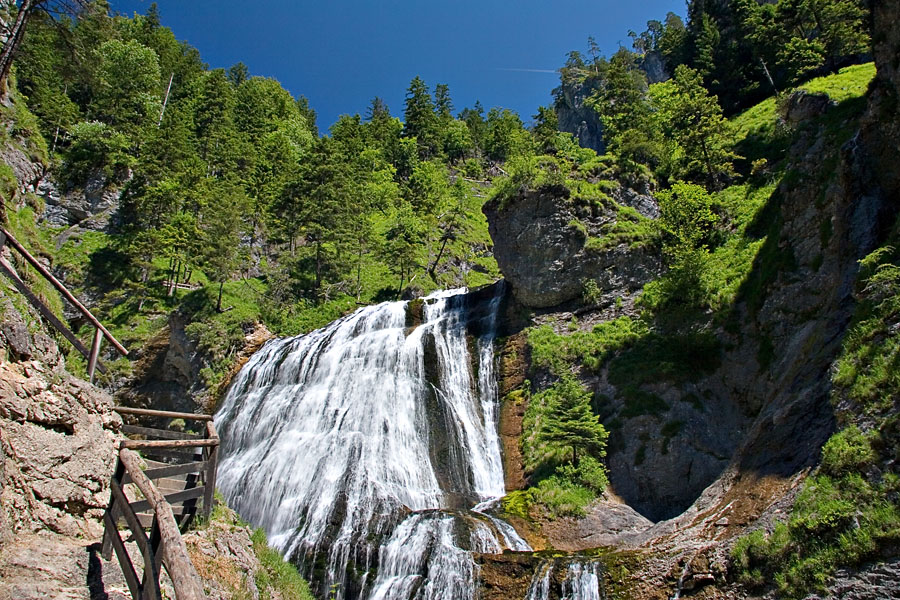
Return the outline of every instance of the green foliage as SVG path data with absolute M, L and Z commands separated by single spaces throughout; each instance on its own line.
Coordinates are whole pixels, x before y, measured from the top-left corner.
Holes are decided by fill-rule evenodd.
M 34 257 L 48 256 L 53 245 L 48 236 L 36 226 L 36 219 L 33 209 L 27 206 L 18 210 L 6 212 L 7 222 L 4 226 Z M 50 309 L 52 313 L 65 322 L 63 300 L 54 287 L 17 253 L 13 253 L 11 258 L 21 277 L 28 287 L 41 302 Z M 31 313 L 30 306 L 22 296 L 15 293 L 12 297 L 20 313 L 24 317 Z
M 537 486 L 509 498 L 507 511 L 527 515 L 533 503 L 543 506 L 551 518 L 567 515 L 577 516 L 583 514 L 584 507 L 605 489 L 608 482 L 605 468 L 599 460 L 604 457 L 607 433 L 590 407 L 591 395 L 572 375 L 567 375 L 546 390 L 530 398 L 524 419 L 522 444 L 526 467 L 532 473 Z
M 594 493 L 589 489 L 575 483 L 564 477 L 555 475 L 540 481 L 536 487 L 530 490 L 535 502 L 545 507 L 551 519 L 567 516 L 578 517 L 584 516 L 586 507 L 595 497 Z
M 538 431 L 538 442 L 545 454 L 561 456 L 571 451 L 571 464 L 577 467 L 580 453 L 598 457 L 604 457 L 607 434 L 590 407 L 591 393 L 579 382 L 571 376 L 564 376 L 561 380 L 546 390 L 533 397 L 534 402 L 545 405 L 545 417 Z
M 603 464 L 593 456 L 588 455 L 582 457 L 577 464 L 564 464 L 557 468 L 557 473 L 562 477 L 566 479 L 590 490 L 597 494 L 602 494 L 608 485 L 607 471 Z
M 530 510 L 534 501 L 533 490 L 515 490 L 508 493 L 502 500 L 503 509 L 506 513 L 526 519 L 530 519 Z
M 622 244 L 627 244 L 631 249 L 644 248 L 655 248 L 658 244 L 660 237 L 660 231 L 655 220 L 645 217 L 632 208 L 616 204 L 616 218 L 600 226 L 600 236 L 589 238 L 586 244 L 586 250 L 599 252 L 611 249 Z
M 111 39 L 101 44 L 94 52 L 94 59 L 98 64 L 94 77 L 94 88 L 90 111 L 101 121 L 131 136 L 136 135 L 159 116 L 161 98 L 159 89 L 160 73 L 157 53 L 135 40 L 122 41 L 117 39 Z
M 559 186 L 565 184 L 565 166 L 556 159 L 548 156 L 521 155 L 512 157 L 508 160 L 505 167 L 508 175 L 495 179 L 491 194 L 493 198 L 499 200 L 502 207 L 526 191 L 551 186 Z
M 671 177 L 705 182 L 710 189 L 720 189 L 724 180 L 733 172 L 732 162 L 736 156 L 731 150 L 731 136 L 716 97 L 710 95 L 704 87 L 700 75 L 682 64 L 675 71 L 673 79 L 650 87 L 651 102 L 654 106 L 664 135 L 670 140 L 672 164 L 668 169 Z
M 266 535 L 262 529 L 255 529 L 251 537 L 254 552 L 261 563 L 262 569 L 256 573 L 256 585 L 260 592 L 260 599 L 269 600 L 273 598 L 281 598 L 285 600 L 313 600 L 313 596 L 307 583 L 292 564 L 284 560 L 279 552 L 268 546 Z
M 855 473 L 836 480 L 824 475 L 815 476 L 807 480 L 788 521 L 777 526 L 772 534 L 767 537 L 760 531 L 740 539 L 732 551 L 732 561 L 740 579 L 746 584 L 758 589 L 773 581 L 779 593 L 786 598 L 801 598 L 811 591 L 823 589 L 839 565 L 856 565 L 878 556 L 878 548 L 895 542 L 900 534 L 900 512 L 896 504 L 887 499 L 879 485 L 872 485 Z
M 856 425 L 851 425 L 832 436 L 824 446 L 822 450 L 821 471 L 832 476 L 839 476 L 861 471 L 876 461 L 877 456 L 872 444 L 873 433 L 877 436 L 877 432 L 872 432 L 868 435 L 862 433 Z
M 72 127 L 71 144 L 63 162 L 62 178 L 74 186 L 84 184 L 88 178 L 99 171 L 109 179 L 114 179 L 122 176 L 126 170 L 135 165 L 136 161 L 130 150 L 131 142 L 126 135 L 101 122 L 96 121 L 80 123 Z
M 598 323 L 589 331 L 578 331 L 568 335 L 556 334 L 548 324 L 528 330 L 528 341 L 533 366 L 547 368 L 553 373 L 560 376 L 568 372 L 572 365 L 580 363 L 590 370 L 597 371 L 612 355 L 629 347 L 649 332 L 645 322 L 624 316 L 614 320 Z
M 594 279 L 585 279 L 582 283 L 582 300 L 585 305 L 590 305 L 597 304 L 602 298 L 602 292 L 596 280 Z
M 526 156 L 534 153 L 534 144 L 531 137 L 525 129 L 520 117 L 508 109 L 493 108 L 488 113 L 485 124 L 484 151 L 488 158 L 499 161 L 507 161 L 514 157 L 521 156 Z

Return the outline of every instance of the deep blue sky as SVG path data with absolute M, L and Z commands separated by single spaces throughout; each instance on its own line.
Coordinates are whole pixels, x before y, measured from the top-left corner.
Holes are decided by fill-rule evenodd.
M 229 0 L 157 0 L 163 24 L 171 28 L 177 37 L 198 48 L 205 62 L 215 69 L 243 61 L 252 74 L 276 78 L 295 96 L 305 95 L 319 115 L 319 128 L 324 131 L 342 114 L 364 113 L 373 96 L 385 98 L 393 114 L 402 118 L 406 88 L 413 77 L 419 74 L 432 89 L 437 82 L 449 84 L 456 112 L 480 99 L 486 109 L 496 105 L 517 111 L 527 124 L 539 105 L 550 103 L 558 69 L 571 49 L 586 52 L 588 36 L 594 36 L 605 54 L 612 54 L 620 44 L 630 46 L 627 30 L 644 31 L 647 19 L 662 19 L 669 10 L 684 17 L 686 0 L 418 0 L 276 0 L 256 2 Z M 152 0 L 110 0 L 112 9 L 127 15 L 145 12 Z

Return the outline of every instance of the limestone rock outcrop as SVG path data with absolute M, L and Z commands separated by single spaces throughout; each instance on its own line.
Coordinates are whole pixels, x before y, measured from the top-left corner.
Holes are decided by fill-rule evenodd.
M 108 501 L 109 478 L 114 467 L 117 445 L 114 435 L 121 421 L 111 410 L 111 398 L 105 393 L 68 373 L 55 343 L 41 332 L 29 333 L 20 315 L 8 298 L 2 297 L 4 320 L 0 333 L 3 343 L 0 352 L 0 544 L 23 532 L 33 532 L 45 529 L 69 536 L 96 535 L 99 519 Z
M 530 308 L 553 307 L 582 295 L 584 280 L 596 280 L 601 291 L 622 294 L 637 290 L 661 271 L 661 263 L 655 253 L 640 249 L 634 249 L 623 243 L 601 250 L 595 250 L 585 245 L 589 236 L 597 234 L 602 226 L 616 219 L 613 211 L 580 207 L 570 200 L 568 189 L 560 186 L 528 191 L 505 203 L 494 199 L 485 204 L 483 210 L 487 217 L 491 236 L 494 242 L 494 255 L 505 278 L 510 284 L 517 301 Z M 632 200 L 652 212 L 653 200 L 635 193 Z
M 593 79 L 586 80 L 562 85 L 554 91 L 556 97 L 554 108 L 557 115 L 560 131 L 573 134 L 582 147 L 591 148 L 601 154 L 605 149 L 605 143 L 603 137 L 603 129 L 597 113 L 590 107 L 585 104 L 585 100 L 600 87 L 600 82 Z

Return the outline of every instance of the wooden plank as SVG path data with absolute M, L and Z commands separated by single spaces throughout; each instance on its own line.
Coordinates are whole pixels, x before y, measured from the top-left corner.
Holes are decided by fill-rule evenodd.
M 112 549 L 110 535 L 119 535 L 115 529 L 111 529 L 104 527 L 104 534 L 101 549 L 101 555 L 107 561 L 111 560 Z M 114 482 L 120 482 L 125 474 L 125 469 L 121 462 L 117 460 L 115 469 L 111 481 Z M 117 509 L 115 499 L 111 494 L 106 514 L 109 515 L 112 522 L 118 521 L 116 515 Z
M 199 473 L 207 468 L 208 462 L 206 461 L 194 462 L 144 470 L 145 476 L 152 480 L 179 475 L 193 473 Z M 128 483 L 132 480 L 128 476 L 123 483 Z
M 199 439 L 195 440 L 122 440 L 120 443 L 120 448 L 131 449 L 169 449 L 188 448 L 211 447 L 219 445 L 219 439 Z
M 122 428 L 123 433 L 142 435 L 163 439 L 176 440 L 203 439 L 200 435 L 153 428 L 130 425 L 125 424 Z
M 187 420 L 208 421 L 213 421 L 213 415 L 178 412 L 156 410 L 117 406 L 112 409 L 121 414 L 174 418 L 179 418 Z
M 104 526 L 104 531 L 101 548 L 101 555 L 103 559 L 108 561 L 111 560 L 113 548 L 111 536 L 118 535 L 117 527 L 111 528 Z M 110 505 L 104 515 L 104 524 L 107 515 L 111 521 L 117 524 L 118 520 L 116 516 L 117 508 L 114 507 L 114 501 L 111 499 Z
M 91 383 L 94 383 L 94 374 L 97 364 L 100 350 L 103 338 L 103 333 L 98 327 L 95 331 L 89 358 L 87 372 Z
M 171 505 L 185 501 L 194 498 L 199 498 L 203 496 L 205 490 L 204 486 L 199 486 L 170 494 L 163 497 L 160 492 L 160 498 L 164 498 L 165 501 Z M 148 500 L 141 500 L 130 504 L 131 509 L 135 512 L 143 511 L 153 507 L 152 503 Z
M 56 329 L 81 353 L 88 359 L 91 353 L 71 330 L 34 294 L 30 290 L 14 269 L 5 258 L 0 257 L 0 268 L 4 273 L 13 283 L 17 289 L 42 316 L 45 319 Z M 96 367 L 100 372 L 105 374 L 107 371 L 105 367 L 102 363 L 98 362 Z
M 123 356 L 127 356 L 128 352 L 97 319 L 94 315 L 77 300 L 69 291 L 6 230 L 0 226 L 0 229 L 7 238 L 7 243 L 16 250 L 75 307 L 98 329 L 100 329 L 110 342 Z
M 104 516 L 104 524 L 106 528 L 112 532 L 110 540 L 113 549 L 118 559 L 121 569 L 133 598 L 140 598 L 141 589 L 134 566 L 117 530 L 116 525 L 112 520 L 107 512 Z
M 119 457 L 135 484 L 145 496 L 148 503 L 156 512 L 159 526 L 163 560 L 173 584 L 176 597 L 180 600 L 206 600 L 199 578 L 191 561 L 170 507 L 165 499 L 140 469 L 140 457 L 132 451 L 124 448 L 119 451 Z
M 161 539 L 158 519 L 154 519 L 151 529 L 150 542 L 150 546 L 154 553 L 154 558 L 152 562 L 146 566 L 143 579 L 144 595 L 144 600 L 161 600 L 161 592 L 159 582 L 160 569 L 162 562 L 159 550 L 160 550 Z

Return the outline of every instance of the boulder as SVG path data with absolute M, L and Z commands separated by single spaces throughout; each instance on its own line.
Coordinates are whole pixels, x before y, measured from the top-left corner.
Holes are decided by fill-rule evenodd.
M 833 104 L 828 95 L 823 93 L 813 93 L 802 90 L 796 90 L 788 97 L 786 105 L 782 109 L 782 118 L 789 126 L 794 127 L 826 113 Z

